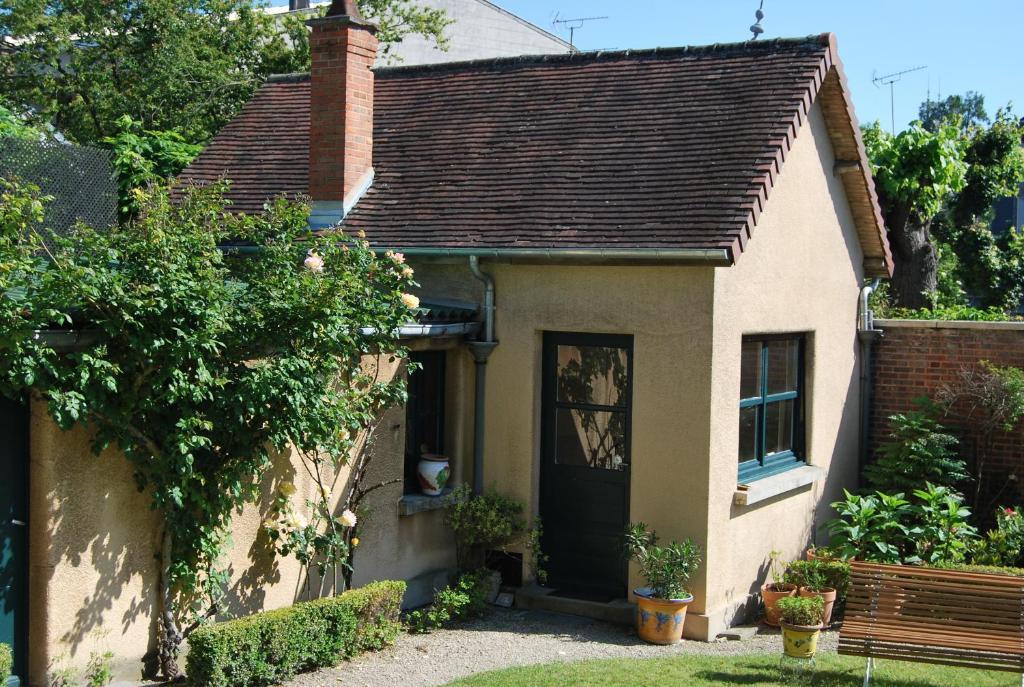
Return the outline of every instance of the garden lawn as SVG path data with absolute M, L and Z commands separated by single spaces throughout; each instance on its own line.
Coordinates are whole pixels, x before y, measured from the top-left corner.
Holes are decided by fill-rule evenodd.
M 740 685 L 747 687 L 793 686 L 822 687 L 859 687 L 863 681 L 864 660 L 832 654 L 819 655 L 814 666 L 798 668 L 791 662 L 781 665 L 780 654 L 743 656 L 683 656 L 653 659 L 624 659 L 562 663 L 509 669 L 480 674 L 450 683 L 450 687 L 534 687 L 582 685 L 604 687 L 637 687 L 671 685 L 698 687 L 705 685 Z M 877 661 L 872 684 L 877 687 L 1015 687 L 1020 686 L 1020 675 L 890 661 Z

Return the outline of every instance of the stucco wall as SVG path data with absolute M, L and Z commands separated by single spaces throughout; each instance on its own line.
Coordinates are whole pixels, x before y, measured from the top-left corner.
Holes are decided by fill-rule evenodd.
M 30 675 L 33 685 L 42 684 L 47 671 L 61 667 L 82 668 L 92 652 L 113 651 L 120 676 L 137 679 L 144 656 L 155 648 L 156 569 L 154 559 L 159 533 L 158 519 L 150 509 L 148 496 L 135 490 L 128 461 L 113 449 L 98 457 L 91 454 L 85 429 L 62 432 L 47 417 L 44 405 L 36 402 L 32 414 L 30 581 Z M 281 481 L 293 481 L 298 489 L 292 500 L 297 506 L 316 493 L 315 484 L 295 455 L 280 455 L 267 481 L 260 501 L 233 518 L 232 545 L 224 561 L 231 571 L 227 611 L 235 616 L 289 605 L 305 596 L 306 575 L 294 558 L 273 557 L 270 540 L 262 526 Z M 397 482 L 375 492 L 369 500 L 370 513 L 362 526 L 353 582 L 358 586 L 375 579 L 409 579 L 426 572 L 454 568 L 454 548 L 450 533 L 443 525 L 443 510 L 399 518 L 397 504 L 404 486 Z M 472 363 L 466 352 L 454 347 L 449 352 L 448 377 L 450 405 L 447 414 L 449 449 L 457 477 L 466 461 L 464 386 Z M 402 477 L 406 419 L 402 407 L 386 411 L 376 433 L 374 458 L 366 480 L 371 484 Z M 333 478 L 335 501 L 341 501 L 351 472 L 344 467 Z M 385 375 L 405 374 L 385 361 Z M 320 587 L 314 570 L 313 589 Z
M 859 424 L 859 378 L 856 319 L 863 258 L 840 179 L 832 173 L 834 160 L 822 113 L 817 105 L 799 134 L 750 242 L 733 268 L 715 270 L 714 352 L 710 457 L 712 465 L 708 516 L 709 544 L 706 564 L 714 572 L 707 590 L 710 627 L 722 627 L 765 580 L 767 556 L 774 549 L 782 551 L 785 559 L 795 558 L 821 534 L 819 528 L 827 518 L 827 504 L 839 497 L 843 486 L 855 486 Z M 737 479 L 741 344 L 744 334 L 807 333 L 807 455 L 809 463 L 828 470 L 827 480 L 746 508 L 732 505 Z

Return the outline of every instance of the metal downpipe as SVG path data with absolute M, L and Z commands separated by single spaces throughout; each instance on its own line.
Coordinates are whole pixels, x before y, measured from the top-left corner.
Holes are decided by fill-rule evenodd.
M 475 362 L 474 428 L 473 479 L 473 491 L 479 495 L 484 490 L 483 471 L 484 466 L 485 432 L 486 367 L 489 356 L 496 346 L 494 317 L 495 313 L 495 285 L 493 277 L 480 269 L 478 256 L 473 255 L 469 257 L 469 267 L 474 277 L 483 283 L 485 291 L 484 296 L 484 339 L 468 343 Z
M 860 423 L 858 454 L 858 479 L 869 462 L 870 427 L 873 392 L 872 382 L 873 348 L 874 343 L 883 333 L 874 327 L 874 318 L 869 306 L 869 299 L 880 283 L 880 279 L 875 279 L 872 284 L 861 289 L 858 316 L 858 338 L 860 349 Z

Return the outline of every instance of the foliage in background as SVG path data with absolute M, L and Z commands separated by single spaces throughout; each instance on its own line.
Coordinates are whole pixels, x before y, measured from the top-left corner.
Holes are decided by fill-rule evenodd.
M 460 574 L 455 583 L 435 592 L 434 601 L 426 608 L 412 611 L 407 615 L 406 620 L 409 631 L 414 634 L 423 634 L 444 627 L 452 622 L 478 616 L 484 611 L 493 572 L 481 569 L 471 572 Z
M 0 88 L 14 106 L 33 110 L 40 121 L 49 122 L 77 143 L 96 143 L 117 133 L 119 120 L 127 115 L 145 130 L 178 132 L 187 142 L 204 144 L 238 111 L 270 73 L 308 70 L 308 43 L 303 47 L 306 28 L 294 20 L 283 29 L 275 18 L 259 10 L 261 5 L 246 0 L 80 0 L 70 3 L 59 0 L 6 0 L 0 16 L 0 34 L 19 45 L 15 50 L 0 52 Z M 423 8 L 413 0 L 360 0 L 360 7 L 366 17 L 379 22 L 384 54 L 405 35 L 419 34 L 444 46 L 443 30 L 448 22 L 444 12 Z
M 330 667 L 365 650 L 380 649 L 394 642 L 399 626 L 399 612 L 405 589 L 405 582 L 376 582 L 359 589 L 347 591 L 341 596 L 299 603 L 294 606 L 200 628 L 192 635 L 187 662 L 187 683 L 194 687 L 268 687 L 286 681 L 298 673 L 322 667 Z
M 972 561 L 979 565 L 1024 568 L 1024 518 L 1018 508 L 1000 507 L 995 512 L 996 528 L 987 532 L 984 537 L 975 542 L 972 552 Z
M 962 95 L 953 94 L 942 100 L 928 100 L 921 104 L 919 108 L 918 118 L 926 130 L 936 132 L 945 122 L 956 121 L 963 131 L 967 131 L 973 127 L 987 124 L 990 120 L 986 111 L 983 95 L 973 91 L 968 91 Z
M 9 137 L 9 136 L 32 140 L 38 140 L 44 133 L 38 128 L 28 123 L 24 117 L 20 116 L 13 110 L 5 104 L 3 100 L 0 100 L 0 138 Z
M 894 492 L 909 492 L 927 482 L 936 485 L 962 489 L 969 478 L 965 461 L 957 453 L 958 439 L 945 431 L 939 423 L 923 411 L 912 411 L 907 413 L 890 416 L 890 440 L 880 446 L 875 460 L 864 469 L 864 478 L 873 491 Z
M 116 446 L 129 458 L 139 489 L 146 489 L 163 521 L 158 588 L 161 668 L 168 679 L 177 675 L 176 655 L 183 638 L 217 610 L 227 574 L 219 563 L 234 512 L 257 497 L 273 451 L 297 450 L 346 461 L 353 437 L 384 409 L 406 399 L 402 381 L 382 379 L 361 363 L 365 355 L 405 357 L 394 333 L 412 317 L 403 292 L 412 285 L 411 272 L 391 259 L 375 256 L 365 242 L 337 233 L 309 236 L 306 206 L 279 200 L 260 216 L 235 216 L 226 211 L 222 184 L 191 191 L 179 205 L 172 205 L 163 189 L 148 195 L 138 219 L 125 227 L 100 232 L 83 226 L 67 237 L 53 237 L 53 255 L 41 258 L 38 232 L 25 239 L 26 221 L 42 204 L 30 193 L 7 190 L 0 206 L 0 261 L 9 268 L 0 273 L 0 336 L 0 392 L 16 397 L 29 389 L 45 398 L 49 414 L 64 430 L 81 423 L 92 431 L 94 453 Z M 61 354 L 34 333 L 40 329 L 85 326 L 99 341 L 94 347 Z M 250 255 L 225 254 L 218 246 L 229 239 L 243 239 L 262 249 Z
M 628 554 L 638 565 L 640 574 L 655 599 L 683 599 L 689 596 L 688 585 L 690 579 L 700 566 L 703 555 L 699 547 L 690 539 L 685 539 L 681 542 L 673 541 L 665 545 L 658 545 L 659 538 L 655 530 L 649 530 L 643 522 L 629 525 L 625 534 L 625 547 Z
M 117 174 L 119 190 L 119 214 L 125 220 L 135 217 L 139 211 L 147 189 L 154 185 L 160 185 L 183 170 L 202 151 L 202 146 L 189 143 L 178 133 L 171 131 L 155 131 L 143 129 L 141 123 L 126 115 L 115 122 L 117 132 L 101 141 L 112 150 L 112 163 Z
M 113 674 L 112 663 L 114 656 L 113 652 L 106 651 L 101 653 L 97 652 L 92 652 L 87 663 L 85 673 L 87 687 L 104 687 L 113 681 Z
M 0 683 L 5 685 L 12 672 L 13 664 L 13 654 L 10 646 L 0 642 Z
M 1013 367 L 1002 367 L 983 360 L 976 365 L 962 367 L 955 381 L 943 385 L 935 395 L 935 411 L 941 414 L 945 421 L 956 425 L 962 434 L 973 439 L 973 455 L 969 466 L 974 482 L 972 501 L 975 512 L 988 512 L 1001 497 L 1001 489 L 992 496 L 989 503 L 981 503 L 982 495 L 986 493 L 990 476 L 988 472 L 998 434 L 1013 431 L 1024 416 L 1024 370 Z
M 914 522 L 911 531 L 914 544 L 913 555 L 905 558 L 904 562 L 932 564 L 940 563 L 959 563 L 965 561 L 972 542 L 977 536 L 977 530 L 969 522 L 971 511 L 963 505 L 962 495 L 946 487 L 927 484 L 926 488 L 912 491 L 916 501 L 914 508 Z
M 502 549 L 526 532 L 526 523 L 523 515 L 524 507 L 518 500 L 490 491 L 476 496 L 468 485 L 462 485 L 453 492 L 453 504 L 447 511 L 446 522 L 455 534 L 457 558 L 460 570 L 471 571 L 482 568 L 487 550 Z
M 780 599 L 776 602 L 784 624 L 792 626 L 813 627 L 821 626 L 824 618 L 824 599 L 820 596 L 795 596 Z

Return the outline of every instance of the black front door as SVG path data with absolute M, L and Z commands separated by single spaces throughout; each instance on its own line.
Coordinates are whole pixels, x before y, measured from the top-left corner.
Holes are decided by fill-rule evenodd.
M 566 592 L 625 597 L 627 566 L 622 543 L 629 515 L 629 495 L 632 370 L 632 336 L 558 333 L 544 334 L 542 401 L 542 455 L 540 512 L 544 526 L 543 551 L 550 557 L 547 566 L 550 585 Z
M 14 675 L 24 677 L 27 657 L 27 620 L 26 616 L 27 582 L 28 458 L 28 412 L 26 406 L 0 397 L 0 642 L 12 646 L 14 653 Z M 19 684 L 16 677 L 10 683 Z

